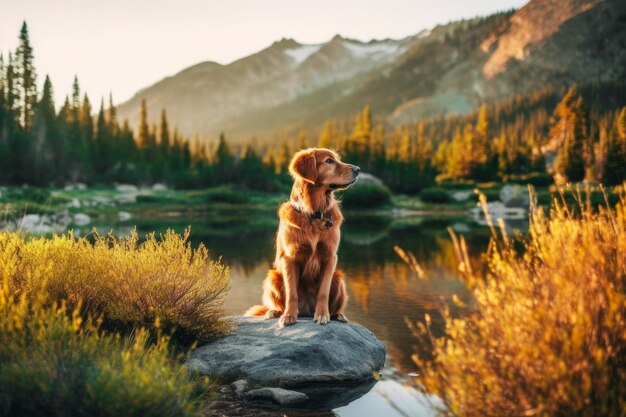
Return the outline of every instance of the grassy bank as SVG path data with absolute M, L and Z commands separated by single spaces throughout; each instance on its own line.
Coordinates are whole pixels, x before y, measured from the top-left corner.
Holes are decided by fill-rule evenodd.
M 92 242 L 67 235 L 50 238 L 26 238 L 15 233 L 0 233 L 0 393 L 0 415 L 124 415 L 135 416 L 164 415 L 181 416 L 194 414 L 205 402 L 199 398 L 209 387 L 209 382 L 188 374 L 175 351 L 196 341 L 205 341 L 228 332 L 230 325 L 223 318 L 222 304 L 229 282 L 227 269 L 218 262 L 211 261 L 204 247 L 192 250 L 186 237 L 169 232 L 159 239 L 152 235 L 140 244 L 136 235 L 124 240 L 98 237 Z
M 533 212 L 528 236 L 513 240 L 500 228 L 492 227 L 493 236 L 490 248 L 485 255 L 486 269 L 478 268 L 469 261 L 464 240 L 453 236 L 463 279 L 473 293 L 474 302 L 462 319 L 445 312 L 447 337 L 433 340 L 429 328 L 430 318 L 419 324 L 417 333 L 424 343 L 431 344 L 434 357 L 416 357 L 424 389 L 443 398 L 448 408 L 443 413 L 462 416 L 547 416 L 626 415 L 626 261 L 626 198 L 623 191 L 616 208 L 595 208 L 584 195 L 575 206 L 555 202 L 548 217 L 540 207 Z

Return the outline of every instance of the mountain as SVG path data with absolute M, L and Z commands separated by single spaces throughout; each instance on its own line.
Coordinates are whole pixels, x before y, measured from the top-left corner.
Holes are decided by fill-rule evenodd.
M 545 86 L 559 86 L 591 80 L 610 81 L 626 77 L 626 7 L 623 0 L 533 0 L 517 11 L 445 24 L 400 40 L 373 40 L 367 43 L 336 36 L 325 44 L 303 45 L 292 39 L 284 39 L 257 53 L 226 65 L 209 62 L 197 64 L 140 91 L 129 101 L 119 106 L 119 114 L 137 125 L 140 100 L 146 99 L 149 114 L 156 118 L 162 108 L 166 108 L 170 118 L 186 136 L 197 133 L 210 138 L 225 130 L 230 137 L 246 139 L 252 136 L 266 136 L 277 131 L 292 133 L 302 128 L 316 126 L 328 119 L 351 116 L 368 103 L 375 113 L 392 125 L 440 114 L 468 112 L 484 101 L 532 91 Z

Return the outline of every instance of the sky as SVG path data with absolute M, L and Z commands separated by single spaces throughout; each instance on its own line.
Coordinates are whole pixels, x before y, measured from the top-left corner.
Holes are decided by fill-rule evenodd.
M 127 100 L 139 90 L 199 62 L 210 61 L 226 64 L 267 47 L 280 38 L 292 38 L 301 43 L 310 44 L 326 42 L 336 34 L 363 41 L 388 38 L 402 38 L 450 21 L 485 15 L 522 6 L 527 0 L 215 0 L 0 0 L 0 50 L 5 56 L 17 47 L 17 37 L 23 21 L 27 22 L 34 52 L 39 86 L 43 84 L 46 73 L 52 81 L 58 107 L 70 92 L 74 75 L 78 76 L 81 89 L 88 92 L 93 104 L 112 93 L 116 104 Z

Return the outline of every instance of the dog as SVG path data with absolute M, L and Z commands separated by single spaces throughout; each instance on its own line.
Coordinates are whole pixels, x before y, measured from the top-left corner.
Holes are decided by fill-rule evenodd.
M 280 317 L 279 323 L 281 327 L 295 324 L 299 316 L 312 317 L 317 324 L 324 325 L 332 319 L 344 322 L 349 322 L 344 312 L 348 298 L 346 291 L 343 272 L 337 269 L 337 252 L 340 240 L 340 227 L 344 219 L 339 204 L 332 192 L 346 189 L 357 181 L 360 171 L 358 166 L 343 163 L 336 152 L 326 149 L 310 148 L 296 152 L 289 166 L 289 171 L 294 180 L 290 200 L 282 204 L 278 211 L 280 221 L 276 237 L 276 252 L 274 268 L 269 271 L 263 283 L 262 305 L 253 306 L 244 315 L 249 316 Z

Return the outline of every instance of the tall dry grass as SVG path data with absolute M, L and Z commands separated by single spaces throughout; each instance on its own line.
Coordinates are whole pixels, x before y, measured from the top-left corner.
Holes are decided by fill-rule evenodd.
M 614 209 L 603 207 L 594 210 L 584 196 L 579 196 L 577 205 L 572 208 L 555 199 L 548 216 L 541 208 L 532 207 L 530 227 L 527 237 L 508 237 L 504 227 L 492 227 L 493 237 L 484 259 L 487 271 L 474 269 L 467 254 L 465 241 L 452 234 L 458 258 L 460 275 L 473 293 L 474 302 L 466 316 L 453 318 L 446 310 L 446 337 L 433 339 L 429 328 L 430 318 L 417 325 L 416 333 L 427 343 L 432 343 L 433 358 L 414 358 L 420 370 L 420 381 L 426 391 L 440 395 L 447 407 L 443 414 L 466 416 L 626 416 L 626 198 L 622 189 L 620 201 Z

